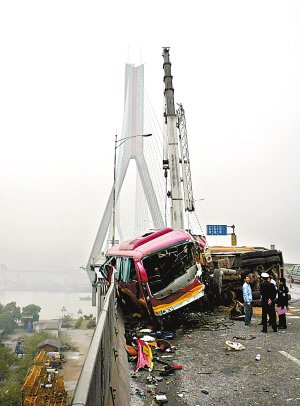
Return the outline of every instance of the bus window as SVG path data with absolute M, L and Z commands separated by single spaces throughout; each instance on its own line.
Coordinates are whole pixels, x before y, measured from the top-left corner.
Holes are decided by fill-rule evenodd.
M 137 281 L 137 276 L 134 262 L 133 258 L 129 258 L 130 262 L 130 281 Z
M 111 268 L 116 266 L 116 261 L 114 257 L 109 257 L 99 268 L 99 270 L 102 274 L 106 280 L 110 280 Z
M 137 280 L 134 264 L 133 258 L 123 257 L 117 257 L 116 260 L 117 280 L 120 281 L 120 280 L 125 283 L 129 283 L 131 281 Z
M 142 261 L 148 277 L 148 281 L 152 294 L 154 294 L 166 288 L 168 285 L 181 276 L 185 274 L 188 269 L 193 266 L 195 262 L 194 257 L 194 243 L 184 243 L 164 249 L 158 252 L 145 257 Z

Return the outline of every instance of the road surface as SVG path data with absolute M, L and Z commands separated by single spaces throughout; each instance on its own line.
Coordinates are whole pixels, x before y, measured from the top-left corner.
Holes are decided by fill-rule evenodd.
M 178 348 L 172 358 L 166 358 L 171 364 L 182 365 L 182 370 L 177 370 L 175 374 L 164 378 L 151 389 L 147 387 L 148 370 L 139 370 L 131 388 L 132 398 L 132 405 L 156 405 L 154 394 L 165 394 L 171 406 L 211 406 L 300 405 L 300 284 L 293 283 L 291 291 L 292 298 L 287 316 L 288 330 L 279 330 L 275 334 L 270 327 L 267 334 L 261 333 L 261 308 L 255 309 L 252 326 L 245 326 L 243 320 L 230 321 L 228 309 L 220 308 L 210 315 L 205 315 L 198 325 L 191 319 L 190 328 L 184 327 L 183 335 L 176 335 L 172 343 Z M 240 351 L 228 350 L 226 341 L 241 343 L 246 349 Z M 146 399 L 142 399 L 136 392 L 136 386 L 144 390 Z M 261 361 L 256 360 L 256 355 L 260 354 Z M 233 337 L 245 337 L 245 339 L 237 339 Z M 160 375 L 153 370 L 152 375 Z M 135 364 L 131 362 L 133 371 Z

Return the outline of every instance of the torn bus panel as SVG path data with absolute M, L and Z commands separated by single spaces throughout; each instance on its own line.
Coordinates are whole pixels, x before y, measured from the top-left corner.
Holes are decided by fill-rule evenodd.
M 139 339 L 135 340 L 138 346 L 138 362 L 134 372 L 136 372 L 141 368 L 143 368 L 147 366 L 148 368 L 153 369 L 153 360 L 152 351 L 149 345 L 143 341 Z

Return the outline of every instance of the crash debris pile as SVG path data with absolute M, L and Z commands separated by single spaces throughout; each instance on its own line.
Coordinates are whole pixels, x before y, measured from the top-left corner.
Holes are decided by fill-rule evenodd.
M 169 342 L 174 338 L 174 334 L 163 330 L 156 330 L 151 326 L 148 328 L 139 328 L 136 330 L 127 330 L 125 334 L 126 340 L 125 348 L 127 352 L 129 361 L 134 365 L 134 370 L 131 374 L 132 378 L 140 381 L 142 375 L 140 370 L 148 371 L 145 381 L 147 389 L 147 394 L 140 388 L 135 389 L 136 394 L 143 399 L 149 396 L 153 398 L 158 404 L 162 404 L 168 401 L 167 396 L 163 393 L 157 393 L 157 383 L 163 381 L 164 377 L 175 374 L 177 370 L 183 369 L 181 365 L 174 365 L 172 359 L 177 348 Z
M 58 370 L 51 366 L 58 364 L 58 362 L 56 354 L 49 355 L 43 350 L 38 353 L 34 361 L 34 364 L 29 371 L 22 389 L 23 406 L 67 406 L 67 393 L 64 386 L 63 376 L 58 376 Z M 61 363 L 60 359 L 59 363 Z

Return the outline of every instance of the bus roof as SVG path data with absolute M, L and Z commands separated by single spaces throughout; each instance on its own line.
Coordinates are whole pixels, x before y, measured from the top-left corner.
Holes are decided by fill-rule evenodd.
M 175 244 L 179 242 L 189 240 L 193 240 L 191 236 L 183 230 L 174 230 L 170 228 L 163 228 L 165 229 L 154 230 L 137 237 L 131 239 L 113 247 L 109 248 L 105 255 L 110 256 L 114 255 L 119 256 L 130 256 L 136 258 L 140 258 L 145 255 L 165 247 Z

